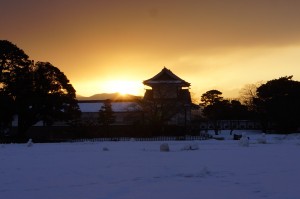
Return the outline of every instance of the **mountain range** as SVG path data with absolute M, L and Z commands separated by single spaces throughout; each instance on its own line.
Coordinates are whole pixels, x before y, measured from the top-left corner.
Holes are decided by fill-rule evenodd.
M 140 96 L 138 96 L 127 94 L 113 93 L 102 93 L 100 94 L 95 94 L 91 96 L 87 97 L 79 95 L 76 96 L 76 99 L 79 100 L 104 100 L 109 99 L 115 101 L 121 101 L 134 100 L 143 98 Z

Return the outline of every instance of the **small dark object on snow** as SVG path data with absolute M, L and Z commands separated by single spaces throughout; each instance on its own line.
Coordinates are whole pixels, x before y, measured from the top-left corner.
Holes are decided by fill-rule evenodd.
M 242 136 L 243 135 L 239 135 L 235 134 L 233 136 L 233 140 L 240 140 Z
M 101 150 L 105 151 L 109 151 L 110 150 L 106 147 L 102 147 L 104 148 Z
M 163 152 L 169 152 L 170 150 L 169 145 L 166 143 L 164 143 L 160 145 L 160 151 Z

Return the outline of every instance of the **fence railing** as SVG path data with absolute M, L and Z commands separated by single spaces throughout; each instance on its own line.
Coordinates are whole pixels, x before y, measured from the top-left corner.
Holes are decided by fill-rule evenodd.
M 71 142 L 96 142 L 115 141 L 181 141 L 188 140 L 186 141 L 199 140 L 205 140 L 209 139 L 209 136 L 206 136 L 202 135 L 200 136 L 179 136 L 181 137 L 173 136 L 167 136 L 151 137 L 147 137 L 133 138 L 125 137 L 107 138 L 95 138 L 85 139 L 87 138 L 82 139 L 78 139 L 68 140 Z
M 199 140 L 206 140 L 210 138 L 208 134 L 202 134 L 198 136 L 167 136 L 147 137 L 137 137 L 133 138 L 129 137 L 107 137 L 89 138 L 85 138 L 65 139 L 34 139 L 33 137 L 32 141 L 36 143 L 45 143 L 72 142 L 96 142 L 117 141 L 181 141 L 188 140 L 186 141 Z M 28 142 L 28 139 L 8 138 L 2 138 L 4 137 L 0 138 L 0 144 L 19 143 L 24 143 Z

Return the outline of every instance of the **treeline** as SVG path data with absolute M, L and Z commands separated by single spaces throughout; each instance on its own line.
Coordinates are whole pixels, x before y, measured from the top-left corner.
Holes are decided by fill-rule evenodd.
M 300 82 L 293 80 L 291 75 L 268 81 L 264 84 L 250 84 L 245 86 L 242 90 L 240 100 L 227 100 L 222 97 L 222 92 L 215 90 L 208 91 L 201 96 L 201 101 L 200 105 L 203 109 L 204 120 L 210 123 L 217 134 L 220 129 L 219 121 L 224 120 L 248 120 L 259 121 L 264 132 L 271 130 L 280 133 L 289 133 L 298 131 L 300 126 Z M 234 130 L 234 126 L 229 126 L 230 130 Z

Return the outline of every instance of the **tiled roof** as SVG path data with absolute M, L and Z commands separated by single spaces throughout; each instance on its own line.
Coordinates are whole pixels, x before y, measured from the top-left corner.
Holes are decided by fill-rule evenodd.
M 184 87 L 189 87 L 190 85 L 191 84 L 187 82 L 177 76 L 170 70 L 165 67 L 164 67 L 161 72 L 158 73 L 158 74 L 151 78 L 147 80 L 143 81 L 143 84 L 150 86 L 151 86 L 155 84 L 173 84 L 177 84 Z

